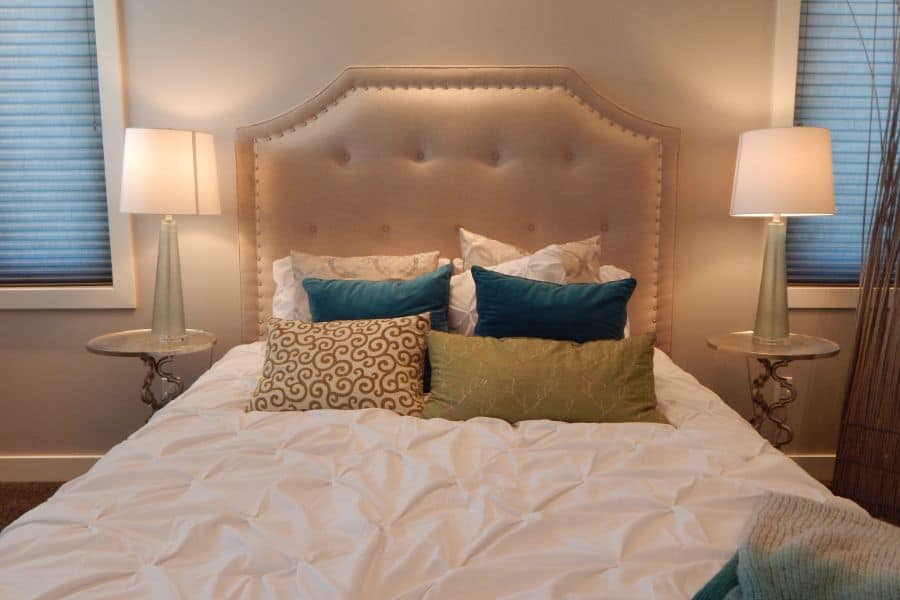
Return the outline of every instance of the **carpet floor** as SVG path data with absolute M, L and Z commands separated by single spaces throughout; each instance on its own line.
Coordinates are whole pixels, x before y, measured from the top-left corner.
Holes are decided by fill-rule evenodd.
M 48 499 L 64 482 L 0 482 L 0 531 L 24 513 Z

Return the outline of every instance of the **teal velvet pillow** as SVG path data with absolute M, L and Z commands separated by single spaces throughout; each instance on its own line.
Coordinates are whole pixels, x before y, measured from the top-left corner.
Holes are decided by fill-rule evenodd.
M 311 315 L 314 322 L 405 317 L 431 312 L 431 329 L 448 331 L 448 315 L 450 280 L 453 265 L 446 265 L 410 280 L 390 280 L 378 281 L 356 280 L 329 280 L 314 278 L 303 279 L 302 284 L 308 295 Z
M 631 278 L 600 284 L 585 283 L 557 284 L 501 274 L 473 265 L 472 274 L 475 282 L 478 319 L 475 330 L 475 335 L 500 338 L 507 337 L 527 337 L 580 342 L 623 339 L 627 318 L 626 305 L 636 286 L 636 280 Z

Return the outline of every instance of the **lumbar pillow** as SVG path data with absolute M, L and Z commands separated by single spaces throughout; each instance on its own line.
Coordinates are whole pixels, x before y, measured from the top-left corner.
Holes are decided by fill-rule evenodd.
M 316 322 L 338 320 L 384 318 L 407 316 L 430 312 L 432 329 L 448 331 L 448 310 L 452 265 L 448 264 L 433 271 L 408 280 L 388 280 L 378 281 L 356 280 L 332 280 L 309 278 L 303 280 L 302 285 L 308 295 L 312 320 Z
M 598 341 L 581 344 L 548 340 L 521 338 L 505 339 L 470 337 L 432 332 L 428 336 L 428 346 L 433 368 L 432 391 L 425 404 L 423 416 L 460 420 L 481 416 L 500 418 L 510 422 L 533 419 L 545 419 L 574 422 L 625 422 L 634 421 L 668 423 L 657 409 L 653 373 L 654 333 L 649 333 L 618 341 Z
M 533 254 L 502 263 L 489 269 L 504 274 L 519 276 L 534 280 L 561 283 L 565 282 L 565 270 L 561 260 L 561 251 L 559 246 L 552 245 Z M 475 283 L 470 271 L 465 271 L 452 277 L 450 283 L 450 299 L 449 312 L 450 330 L 465 335 L 473 335 L 478 317 L 477 310 Z
M 307 294 L 302 285 L 302 281 L 307 278 L 383 280 L 390 279 L 410 279 L 435 270 L 440 266 L 439 251 L 403 256 L 386 256 L 380 255 L 348 257 L 320 256 L 292 250 L 290 259 L 279 259 L 273 262 L 273 275 L 276 289 L 273 298 L 273 316 L 303 320 L 311 320 Z M 292 302 L 294 310 L 289 313 Z
M 627 318 L 627 303 L 636 287 L 636 280 L 630 278 L 603 284 L 576 283 L 563 285 L 500 274 L 476 266 L 471 269 L 476 286 L 476 299 L 479 316 L 474 335 L 496 337 L 528 337 L 583 342 L 595 340 L 622 339 Z
M 613 265 L 602 265 L 599 269 L 597 275 L 598 283 L 606 283 L 631 278 L 631 273 Z M 624 329 L 624 337 L 630 337 L 630 320 L 627 320 Z
M 461 228 L 459 229 L 460 245 L 464 268 L 468 269 L 474 266 L 489 267 L 529 255 L 527 250 Z M 565 268 L 566 282 L 571 283 L 581 282 L 590 283 L 599 283 L 598 272 L 601 266 L 601 237 L 597 235 L 586 239 L 554 245 L 562 252 L 562 261 Z
M 269 318 L 263 373 L 246 410 L 271 411 L 304 410 L 328 408 L 337 409 L 385 408 L 403 415 L 420 415 L 423 403 L 422 380 L 429 314 L 389 319 L 375 319 L 316 323 Z

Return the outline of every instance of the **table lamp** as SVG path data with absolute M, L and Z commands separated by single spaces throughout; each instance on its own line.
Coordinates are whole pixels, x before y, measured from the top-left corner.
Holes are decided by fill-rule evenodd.
M 173 215 L 199 215 L 220 214 L 220 208 L 213 138 L 210 134 L 184 130 L 128 128 L 125 133 L 122 185 L 120 205 L 122 213 L 163 214 L 159 239 L 152 323 L 152 334 L 165 342 L 176 342 L 185 338 L 184 312 L 177 229 Z
M 834 198 L 830 134 L 827 129 L 810 127 L 785 127 L 747 131 L 740 135 L 731 206 L 731 215 L 742 217 L 772 217 L 766 226 L 765 251 L 753 338 L 754 342 L 768 344 L 786 344 L 789 340 L 785 238 L 786 224 L 784 217 L 797 216 L 830 215 L 834 213 Z

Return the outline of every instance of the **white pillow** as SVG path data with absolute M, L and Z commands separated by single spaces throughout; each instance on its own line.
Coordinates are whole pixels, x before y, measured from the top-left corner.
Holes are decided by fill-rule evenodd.
M 529 255 L 526 250 L 467 230 L 459 227 L 460 247 L 464 268 L 468 269 L 475 264 L 486 268 Z M 601 264 L 601 236 L 597 235 L 586 239 L 556 245 L 562 250 L 562 261 L 565 267 L 567 283 L 598 283 L 597 274 Z
M 539 281 L 558 283 L 565 283 L 565 270 L 562 260 L 562 251 L 558 245 L 551 245 L 533 254 L 486 268 L 502 274 L 519 276 Z M 450 278 L 450 301 L 448 314 L 450 330 L 454 332 L 469 336 L 473 335 L 477 319 L 476 292 L 474 280 L 469 269 Z
M 409 279 L 432 271 L 439 267 L 450 263 L 449 259 L 439 259 L 439 251 L 403 256 L 373 256 L 343 257 L 321 256 L 292 251 L 292 255 L 275 260 L 272 265 L 275 290 L 273 296 L 272 317 L 288 319 L 311 320 L 308 298 L 300 282 L 307 277 L 316 277 L 326 279 L 364 279 L 368 280 Z
M 461 255 L 464 270 L 469 270 L 472 266 L 491 267 L 530 255 L 528 251 L 513 245 L 498 241 L 483 235 L 472 232 L 460 227 L 459 232 L 459 239 Z
M 277 318 L 286 319 L 295 319 L 295 308 L 294 295 L 296 285 L 292 270 L 291 257 L 286 256 L 273 261 L 272 265 L 275 288 L 272 304 L 272 316 Z

